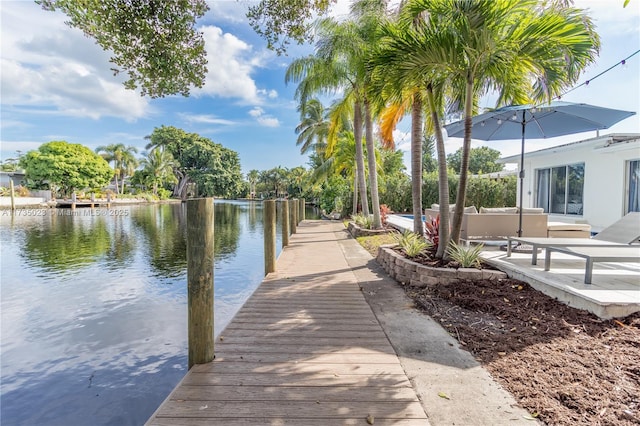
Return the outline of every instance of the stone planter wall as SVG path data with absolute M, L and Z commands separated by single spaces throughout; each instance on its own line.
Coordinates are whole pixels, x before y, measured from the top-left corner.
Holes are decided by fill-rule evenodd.
M 353 222 L 349 222 L 347 229 L 350 234 L 355 238 L 362 236 L 370 236 L 384 234 L 390 232 L 385 229 L 376 229 L 378 230 L 361 228 Z
M 429 267 L 410 260 L 399 254 L 389 246 L 381 246 L 378 251 L 377 260 L 389 275 L 401 284 L 419 287 L 446 282 L 454 283 L 463 280 L 498 279 L 508 278 L 505 272 L 493 270 L 482 270 L 474 268 L 461 268 L 457 269 Z

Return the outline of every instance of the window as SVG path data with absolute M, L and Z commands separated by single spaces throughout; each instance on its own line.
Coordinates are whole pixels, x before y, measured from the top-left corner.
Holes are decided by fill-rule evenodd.
M 627 209 L 626 213 L 631 212 L 640 212 L 640 160 L 633 160 L 628 162 L 627 189 L 628 193 L 627 200 Z
M 536 200 L 536 207 L 542 207 L 546 213 L 568 215 L 583 215 L 584 175 L 584 163 L 576 164 L 536 170 L 536 185 L 537 189 Z

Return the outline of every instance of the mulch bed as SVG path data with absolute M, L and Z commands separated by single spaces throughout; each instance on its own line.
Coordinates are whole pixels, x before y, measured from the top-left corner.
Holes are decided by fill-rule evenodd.
M 640 313 L 618 320 L 602 320 L 587 312 L 569 307 L 516 280 L 506 279 L 495 281 L 463 281 L 456 284 L 441 284 L 424 288 L 406 287 L 407 293 L 424 312 L 439 322 L 468 350 L 481 362 L 501 385 L 512 393 L 519 403 L 541 422 L 551 425 L 640 425 Z

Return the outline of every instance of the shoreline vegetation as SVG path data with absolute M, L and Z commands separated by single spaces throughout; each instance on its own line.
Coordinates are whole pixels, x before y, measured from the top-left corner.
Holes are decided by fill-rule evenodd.
M 487 369 L 495 380 L 513 395 L 520 405 L 531 413 L 531 420 L 539 420 L 545 424 L 564 425 L 640 425 L 640 372 L 637 367 L 640 356 L 640 313 L 623 318 L 603 320 L 588 312 L 568 306 L 534 289 L 524 282 L 508 278 L 496 280 L 477 279 L 415 287 L 398 283 L 413 302 L 415 309 L 434 319 Z M 357 241 L 376 259 L 379 246 L 396 242 L 392 234 L 358 237 Z

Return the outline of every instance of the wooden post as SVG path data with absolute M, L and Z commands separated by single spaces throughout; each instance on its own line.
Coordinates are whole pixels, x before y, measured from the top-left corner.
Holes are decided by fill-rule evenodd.
M 214 358 L 214 237 L 214 198 L 203 198 L 201 199 L 192 199 L 187 201 L 187 268 L 188 290 L 188 365 L 189 369 L 195 364 L 201 364 L 211 362 Z
M 305 220 L 305 199 L 303 198 L 302 197 L 299 201 L 300 204 L 299 207 L 298 223 L 299 223 Z
M 263 202 L 264 239 L 265 274 L 265 275 L 275 271 L 276 267 L 276 200 L 267 200 Z
M 12 179 L 10 179 L 10 190 L 11 206 L 11 210 L 14 211 L 15 209 L 15 195 L 14 184 Z
M 289 202 L 290 212 L 290 220 L 291 234 L 295 234 L 296 232 L 297 220 L 298 204 L 296 199 L 292 199 L 290 204 Z
M 282 228 L 282 248 L 286 247 L 289 243 L 290 224 L 289 215 L 289 204 L 287 199 L 281 201 L 282 223 L 281 222 Z
M 71 205 L 71 209 L 74 210 L 76 208 L 77 196 L 75 192 L 73 192 L 71 196 L 71 200 L 72 204 Z

